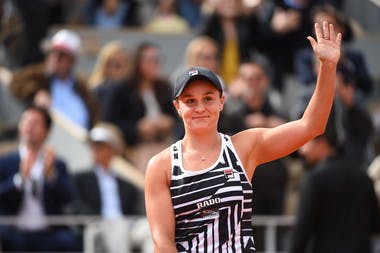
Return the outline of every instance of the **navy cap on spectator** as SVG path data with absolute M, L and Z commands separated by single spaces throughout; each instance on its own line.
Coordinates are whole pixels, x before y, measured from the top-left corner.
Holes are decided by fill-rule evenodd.
M 178 98 L 180 96 L 187 84 L 197 80 L 205 80 L 209 82 L 216 88 L 221 92 L 223 92 L 223 86 L 221 82 L 219 77 L 213 72 L 210 70 L 206 68 L 200 67 L 191 67 L 180 73 L 177 78 L 174 87 L 174 99 Z

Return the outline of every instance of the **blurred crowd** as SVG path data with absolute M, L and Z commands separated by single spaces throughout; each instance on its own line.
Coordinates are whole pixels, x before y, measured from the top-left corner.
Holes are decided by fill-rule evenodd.
M 313 34 L 313 24 L 327 19 L 342 34 L 343 42 L 341 57 L 337 70 L 336 95 L 326 134 L 287 157 L 258 167 L 253 178 L 254 213 L 258 215 L 300 214 L 294 235 L 281 231 L 278 246 L 293 252 L 304 252 L 302 246 L 307 240 L 305 231 L 311 231 L 314 223 L 304 219 L 318 216 L 310 211 L 310 198 L 326 198 L 310 194 L 310 189 L 321 176 L 318 172 L 330 167 L 336 178 L 346 177 L 350 184 L 335 183 L 334 179 L 326 178 L 340 193 L 331 203 L 337 202 L 343 196 L 359 196 L 345 199 L 344 203 L 361 209 L 360 217 L 371 225 L 345 229 L 357 229 L 355 234 L 378 232 L 378 198 L 380 201 L 380 126 L 375 126 L 369 104 L 376 92 L 376 80 L 370 75 L 364 53 L 350 46 L 357 36 L 357 23 L 343 13 L 344 1 L 336 0 L 85 0 L 78 1 L 47 0 L 26 1 L 16 0 L 0 0 L 1 27 L 0 32 L 0 98 L 4 107 L 0 108 L 0 143 L 18 142 L 12 153 L 2 152 L 0 159 L 0 215 L 16 215 L 21 218 L 12 226 L 0 226 L 0 244 L 4 251 L 50 251 L 55 250 L 82 251 L 82 229 L 57 226 L 48 226 L 45 215 L 78 214 L 99 215 L 105 219 L 118 219 L 126 215 L 144 215 L 143 191 L 112 172 L 111 159 L 116 156 L 122 157 L 143 174 L 150 157 L 183 136 L 181 120 L 173 106 L 172 86 L 178 72 L 190 66 L 204 66 L 218 74 L 223 83 L 226 100 L 218 131 L 229 134 L 254 127 L 274 127 L 300 117 L 311 96 L 318 71 L 318 63 L 313 57 L 313 52 L 306 37 Z M 87 142 L 91 151 L 93 165 L 84 172 L 72 173 L 46 142 L 52 124 L 51 113 L 59 114 L 88 133 Z M 135 29 L 152 35 L 151 39 L 139 43 L 132 48 L 124 41 L 110 39 L 100 48 L 90 74 L 82 73 L 77 64 L 85 46 L 76 26 L 85 26 L 98 29 Z M 170 73 L 163 73 L 163 60 L 172 57 L 164 54 L 154 39 L 154 33 L 177 35 L 192 34 L 192 38 L 187 43 L 183 58 Z M 264 233 L 258 226 L 255 237 L 258 250 L 262 250 Z M 290 81 L 295 88 L 291 101 L 286 101 L 286 94 Z M 339 162 L 332 163 L 325 162 L 332 157 L 338 157 Z M 354 192 L 367 187 L 368 191 Z M 51 34 L 52 27 L 60 27 Z M 361 185 L 357 185 L 355 179 L 360 179 Z

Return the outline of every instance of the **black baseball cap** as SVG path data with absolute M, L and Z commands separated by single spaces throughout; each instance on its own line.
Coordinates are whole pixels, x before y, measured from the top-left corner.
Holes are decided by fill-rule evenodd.
M 188 84 L 193 81 L 200 80 L 205 80 L 209 82 L 217 89 L 221 92 L 223 92 L 223 86 L 221 82 L 219 77 L 213 72 L 210 70 L 206 68 L 200 67 L 190 67 L 179 74 L 176 80 L 174 87 L 174 99 L 178 98 L 179 97 L 186 86 Z

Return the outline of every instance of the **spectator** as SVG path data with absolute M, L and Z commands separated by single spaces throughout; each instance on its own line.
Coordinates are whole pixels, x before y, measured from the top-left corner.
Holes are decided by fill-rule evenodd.
M 255 17 L 243 15 L 242 0 L 215 0 L 215 10 L 210 15 L 206 17 L 198 32 L 199 35 L 206 35 L 216 40 L 219 46 L 221 66 L 220 67 L 220 75 L 227 85 L 236 77 L 240 62 L 247 59 L 252 51 L 254 51 L 256 43 L 259 43 L 262 38 L 262 32 Z
M 279 125 L 285 123 L 285 119 L 278 113 L 278 108 L 280 108 L 281 100 L 276 92 L 271 86 L 271 81 L 269 72 L 269 66 L 262 60 L 246 61 L 240 65 L 238 75 L 234 83 L 229 86 L 229 89 L 231 97 L 227 100 L 225 110 L 226 114 L 233 115 L 238 114 L 241 118 L 244 129 L 259 127 L 274 127 Z M 235 133 L 236 130 L 231 129 L 230 132 Z
M 77 191 L 77 210 L 82 214 L 99 215 L 105 219 L 119 219 L 126 215 L 135 215 L 143 213 L 143 206 L 142 193 L 133 184 L 126 181 L 115 174 L 112 169 L 112 159 L 116 156 L 121 156 L 124 152 L 124 148 L 122 134 L 118 128 L 112 124 L 100 122 L 96 124 L 89 133 L 89 139 L 93 160 L 93 164 L 89 170 L 74 175 L 74 180 Z
M 155 12 L 151 18 L 145 26 L 145 30 L 149 32 L 160 33 L 173 33 L 178 34 L 183 33 L 181 34 L 191 31 L 186 21 L 177 13 L 176 4 L 175 0 L 158 0 L 157 5 L 155 8 Z
M 51 119 L 47 111 L 43 108 L 33 106 L 28 108 L 23 112 L 19 125 L 19 150 L 0 157 L 0 215 L 18 216 L 14 225 L 1 226 L 0 231 L 1 244 L 4 251 L 16 251 L 20 252 L 31 251 L 68 251 L 72 252 L 79 250 L 76 238 L 69 229 L 61 226 L 50 226 L 47 219 L 47 215 L 62 215 L 65 206 L 73 199 L 73 189 L 65 163 L 55 157 L 54 151 L 45 145 L 51 126 Z
M 93 69 L 88 82 L 91 88 L 95 89 L 99 86 L 108 83 L 118 82 L 125 79 L 128 75 L 130 70 L 130 64 L 129 53 L 126 48 L 121 41 L 110 41 L 102 47 L 99 53 Z
M 31 1 L 16 0 L 14 1 L 8 1 L 13 3 L 18 10 L 22 18 L 22 29 L 23 27 L 22 35 L 25 40 L 22 50 L 22 66 L 42 61 L 44 56 L 40 46 L 41 41 L 45 37 L 47 32 L 52 25 L 60 25 L 65 24 L 66 20 L 65 19 L 68 15 L 66 8 L 70 5 L 69 1 L 58 0 L 52 1 L 41 0 Z
M 205 0 L 179 0 L 178 3 L 178 7 L 180 15 L 184 18 L 192 29 L 196 29 L 201 22 L 202 22 L 203 16 L 202 9 L 202 5 Z
M 332 111 L 331 116 L 336 122 L 336 126 L 338 130 L 338 137 L 346 158 L 355 163 L 357 167 L 364 169 L 368 167 L 369 142 L 374 130 L 374 128 L 371 116 L 368 110 L 358 98 L 358 88 L 355 82 L 355 75 L 350 68 L 346 66 L 344 60 L 338 63 L 336 83 L 336 94 Z M 306 101 L 311 95 L 306 92 L 304 97 L 300 99 L 299 104 L 294 106 L 291 110 L 294 115 L 300 115 L 302 109 L 306 107 Z M 317 63 L 314 69 L 318 68 Z
M 265 43 L 262 43 L 260 48 L 270 61 L 274 69 L 273 83 L 275 88 L 282 91 L 284 83 L 284 79 L 287 74 L 294 73 L 293 65 L 294 53 L 301 48 L 308 47 L 308 42 L 305 38 L 312 33 L 313 28 L 310 16 L 311 8 L 317 4 L 317 0 L 301 0 L 297 1 L 287 0 L 276 0 L 265 3 L 265 8 L 259 8 L 258 11 L 261 18 L 261 25 L 267 29 Z
M 147 43 L 142 43 L 137 46 L 133 67 L 130 78 L 126 81 L 117 86 L 113 95 L 111 101 L 106 110 L 105 119 L 117 125 L 123 133 L 124 138 L 127 144 L 136 152 L 140 154 L 133 155 L 130 153 L 132 159 L 135 166 L 144 171 L 150 155 L 155 151 L 154 145 L 171 140 L 172 138 L 176 138 L 178 121 L 176 113 L 172 105 L 170 83 L 162 76 L 161 69 L 161 65 L 162 57 L 160 53 L 160 49 L 155 44 Z
M 179 73 L 184 69 L 189 67 L 194 66 L 204 67 L 209 69 L 216 73 L 219 73 L 219 50 L 217 42 L 213 39 L 207 36 L 196 36 L 189 42 L 186 48 L 184 55 L 184 60 L 183 64 L 174 71 L 170 78 L 172 83 L 174 84 L 176 78 Z
M 26 102 L 33 102 L 53 109 L 66 117 L 79 126 L 87 129 L 96 121 L 97 115 L 97 110 L 95 102 L 85 83 L 74 75 L 74 67 L 81 48 L 81 41 L 79 35 L 72 31 L 63 29 L 59 31 L 52 37 L 48 46 L 46 59 L 44 64 L 30 65 L 16 72 L 11 82 L 11 90 L 16 97 Z
M 130 71 L 130 58 L 129 53 L 123 44 L 119 41 L 111 41 L 102 47 L 98 55 L 95 65 L 91 74 L 89 78 L 88 82 L 93 93 L 100 107 L 102 114 L 104 113 L 105 107 L 109 102 L 112 92 L 118 82 L 125 80 L 128 76 Z
M 188 67 L 194 66 L 198 66 L 207 68 L 216 73 L 219 73 L 219 50 L 217 42 L 213 39 L 207 36 L 197 36 L 191 40 L 187 46 L 185 53 L 185 65 Z
M 345 46 L 342 51 L 341 60 L 350 70 L 353 74 L 354 81 L 361 95 L 370 95 L 373 88 L 373 80 L 369 74 L 364 55 L 360 51 L 349 46 L 348 44 L 356 38 L 352 30 L 350 22 L 348 18 L 342 12 L 330 5 L 323 5 L 321 6 L 317 6 L 312 10 L 311 15 L 313 22 L 322 23 L 323 20 L 327 20 L 332 23 L 338 32 L 342 33 L 342 38 Z M 313 53 L 307 48 L 302 48 L 295 53 L 295 67 L 296 73 L 301 84 L 308 85 L 315 82 L 316 78 L 315 71 L 313 71 Z
M 87 0 L 87 3 L 85 7 L 85 13 L 87 24 L 99 28 L 105 28 L 112 29 L 126 27 L 135 27 L 141 25 L 139 5 L 138 1 L 132 0 Z
M 88 140 L 90 145 L 93 162 L 91 167 L 82 172 L 76 173 L 73 177 L 76 188 L 76 198 L 73 210 L 77 213 L 87 215 L 96 215 L 102 217 L 102 222 L 96 225 L 99 229 L 97 236 L 94 236 L 94 248 L 96 252 L 134 252 L 132 249 L 134 246 L 129 233 L 134 229 L 139 229 L 134 227 L 137 217 L 132 217 L 135 215 L 143 215 L 144 211 L 143 202 L 143 192 L 134 185 L 118 175 L 113 168 L 113 159 L 118 156 L 122 157 L 125 148 L 121 132 L 115 125 L 103 122 L 99 122 L 89 131 Z
M 340 154 L 337 133 L 333 125 L 331 120 L 324 134 L 308 142 L 300 150 L 306 161 L 312 167 L 303 180 L 296 221 L 290 246 L 289 253 L 305 252 L 310 246 L 311 252 L 355 252 L 366 253 L 371 252 L 371 235 L 375 232 L 379 232 L 380 225 L 379 220 L 379 207 L 374 190 L 373 184 L 365 172 L 357 168 L 355 164 L 346 159 Z

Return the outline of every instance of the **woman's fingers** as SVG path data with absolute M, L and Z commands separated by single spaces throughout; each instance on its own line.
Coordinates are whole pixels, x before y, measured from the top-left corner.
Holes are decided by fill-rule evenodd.
M 336 41 L 339 47 L 341 45 L 342 35 L 343 34 L 339 33 L 337 35 Z
M 333 24 L 329 24 L 329 37 L 331 41 L 336 41 L 336 35 Z
M 318 42 L 322 40 L 323 38 L 323 36 L 321 28 L 319 23 L 315 23 L 315 31 L 316 37 Z
M 307 38 L 309 41 L 313 49 L 317 46 L 317 43 L 313 37 L 309 36 Z
M 328 21 L 323 21 L 323 26 L 322 24 L 323 28 L 323 39 L 328 40 L 330 40 L 330 37 L 329 26 L 327 22 Z

